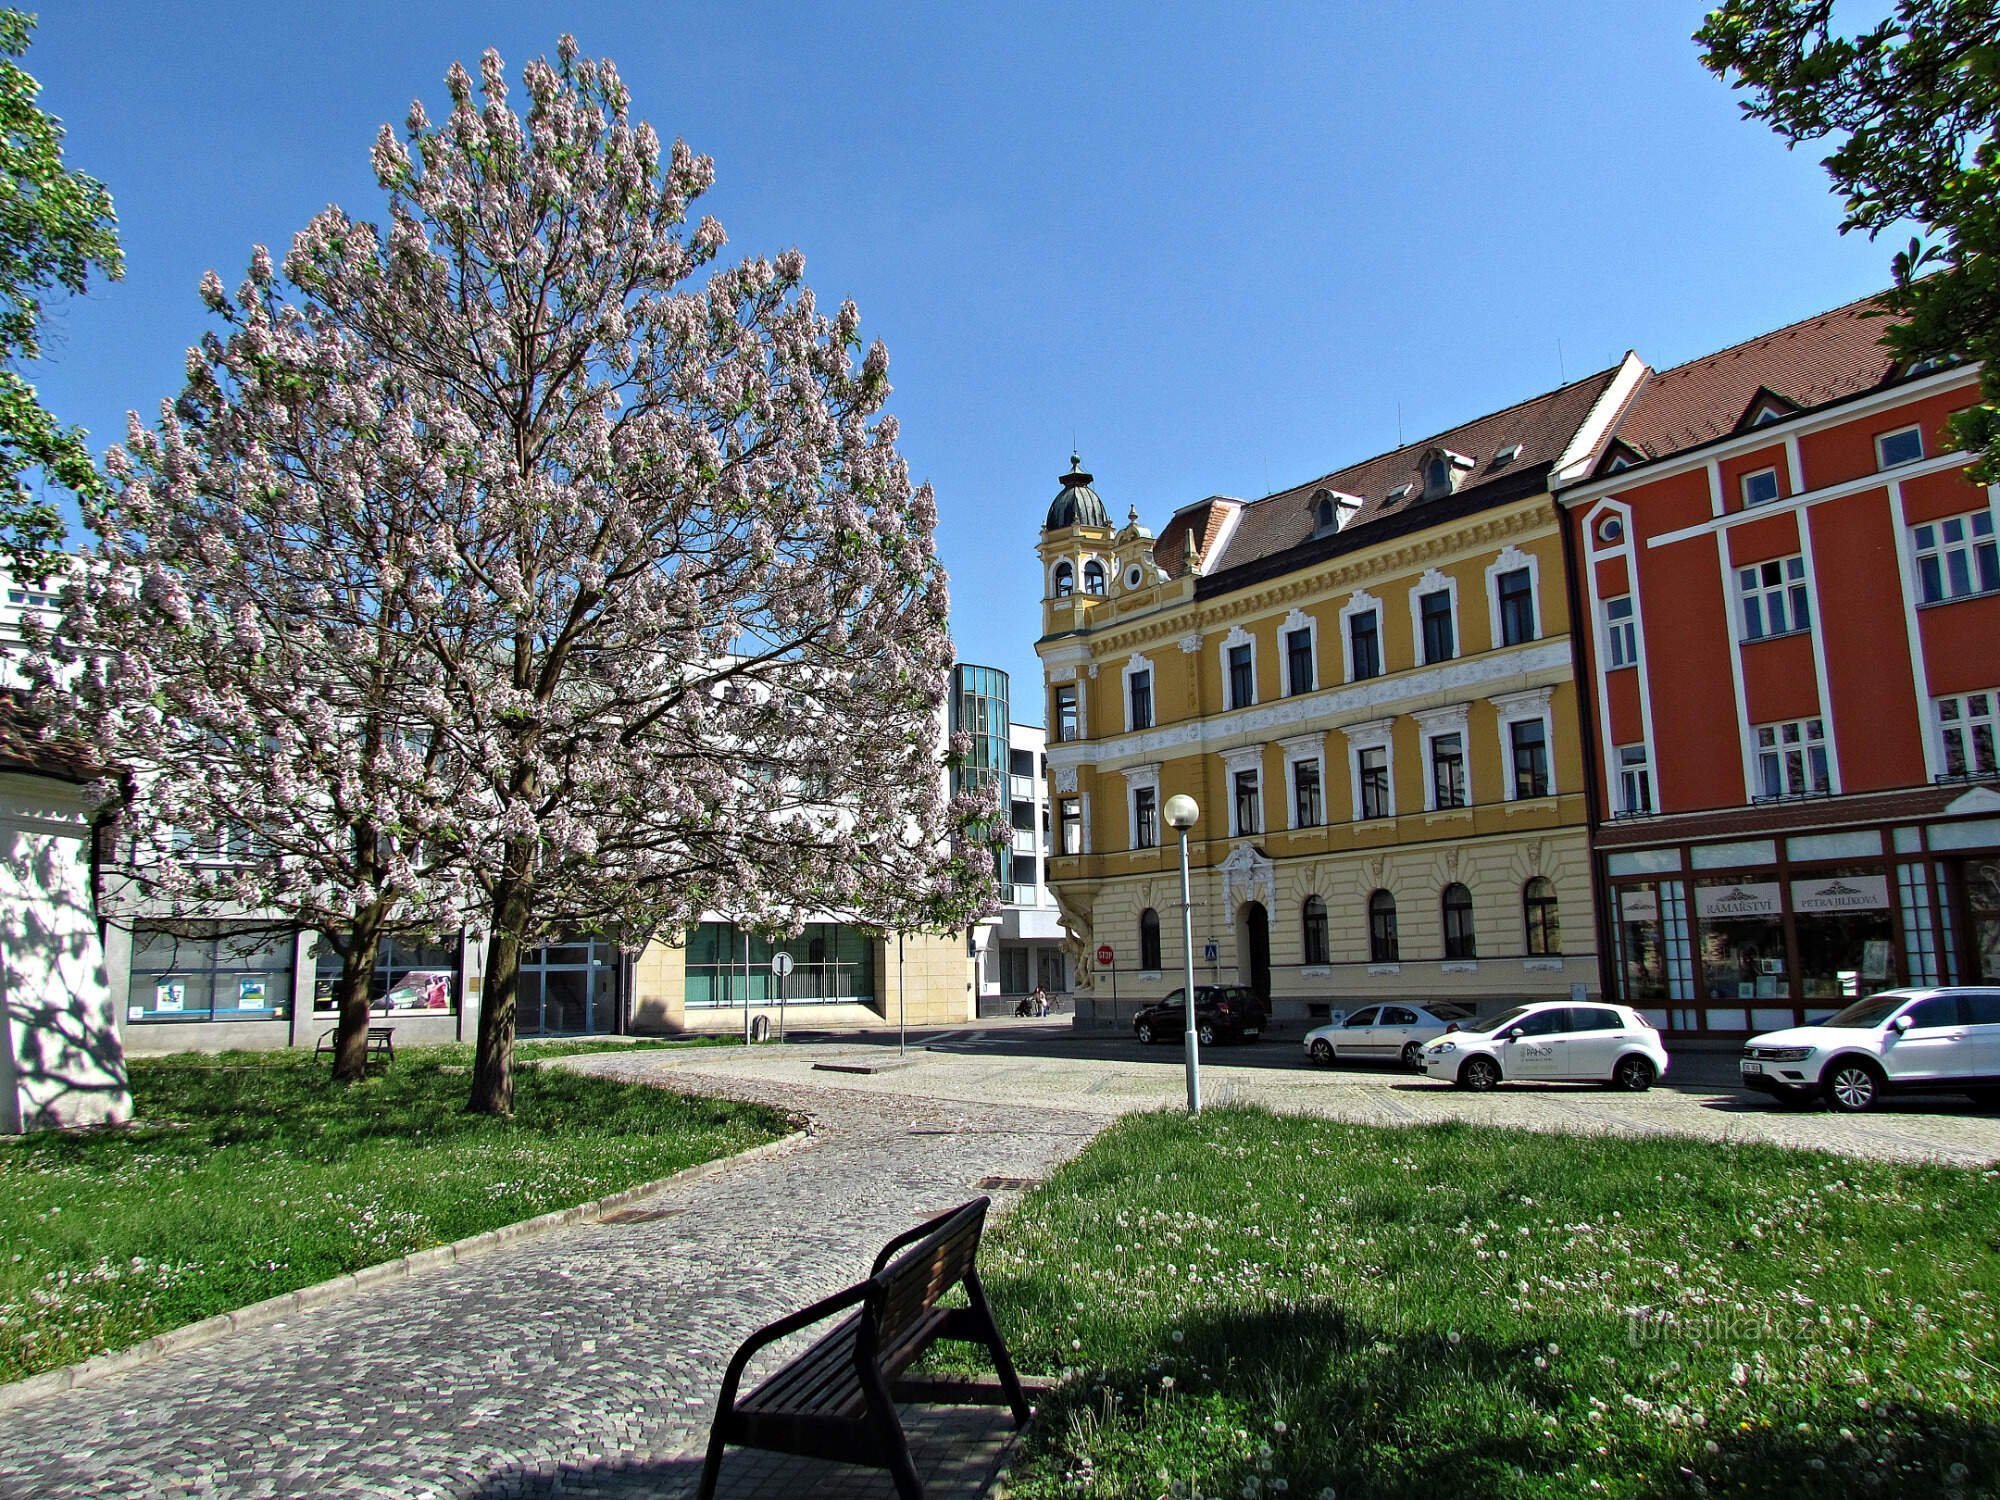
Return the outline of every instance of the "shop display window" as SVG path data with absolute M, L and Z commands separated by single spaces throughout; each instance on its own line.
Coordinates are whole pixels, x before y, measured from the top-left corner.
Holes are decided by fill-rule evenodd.
M 380 940 L 370 985 L 371 1007 L 377 1013 L 454 1014 L 458 1005 L 461 942 L 457 938 L 437 939 L 391 935 Z M 345 965 L 344 957 L 322 936 L 316 946 L 313 1007 L 316 1013 L 331 1014 L 337 1010 L 340 981 Z
M 143 922 L 133 929 L 127 1022 L 220 1022 L 281 1020 L 291 1015 L 295 936 L 288 931 L 206 924 L 178 934 Z

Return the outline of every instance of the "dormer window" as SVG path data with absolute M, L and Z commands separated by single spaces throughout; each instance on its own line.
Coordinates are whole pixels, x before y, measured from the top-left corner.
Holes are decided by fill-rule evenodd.
M 1385 499 L 1387 503 L 1395 503 L 1407 497 L 1413 488 L 1411 484 L 1405 483 L 1395 487 L 1388 491 Z
M 1086 563 L 1083 572 L 1083 587 L 1085 593 L 1100 596 L 1106 594 L 1106 575 L 1104 567 L 1100 561 L 1093 559 Z
M 1350 513 L 1361 509 L 1362 501 L 1323 487 L 1314 491 L 1309 505 L 1313 523 L 1312 537 L 1316 538 L 1336 533 L 1341 529 Z
M 1523 450 L 1523 445 L 1517 442 L 1505 446 L 1496 453 L 1491 466 L 1497 468 L 1502 467 L 1512 462 L 1520 456 Z
M 1453 492 L 1461 474 L 1473 467 L 1472 459 L 1443 448 L 1435 448 L 1425 455 L 1420 466 L 1423 483 L 1423 499 L 1428 501 L 1443 498 Z
M 1074 592 L 1075 584 L 1074 570 L 1069 562 L 1065 561 L 1057 564 L 1053 573 L 1054 596 L 1058 598 L 1070 597 Z

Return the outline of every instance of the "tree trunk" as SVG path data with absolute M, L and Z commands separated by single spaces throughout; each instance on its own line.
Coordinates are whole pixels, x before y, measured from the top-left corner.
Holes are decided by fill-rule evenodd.
M 513 1072 L 522 932 L 531 906 L 526 891 L 511 885 L 494 904 L 494 926 L 489 936 L 469 1112 L 510 1117 L 513 1109 Z
M 338 1016 L 332 1077 L 336 1083 L 354 1083 L 366 1077 L 367 1031 L 371 1016 L 372 982 L 380 941 L 380 932 L 372 927 L 353 935 L 345 955 L 338 995 Z

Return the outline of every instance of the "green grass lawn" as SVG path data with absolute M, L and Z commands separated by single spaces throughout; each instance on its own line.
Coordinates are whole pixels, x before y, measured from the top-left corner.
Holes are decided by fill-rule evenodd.
M 1459 1126 L 1377 1129 L 1231 1109 L 1126 1119 L 1030 1196 L 990 1238 L 981 1259 L 1002 1327 L 1022 1369 L 1068 1375 L 1011 1475 L 1014 1496 L 1425 1496 L 1969 1496 L 2000 1491 L 2000 1172 L 1884 1165 L 1772 1148 L 1509 1133 Z
M 130 1129 L 67 1135 L 44 1132 L 0 1145 L 0 1381 L 16 1379 L 349 1271 L 658 1178 L 782 1135 L 787 1123 L 773 1110 L 530 1067 L 519 1069 L 512 1121 L 466 1115 L 471 1047 L 408 1048 L 364 1084 L 342 1089 L 327 1082 L 327 1062 L 293 1052 L 135 1059 L 130 1066 L 137 1120 Z M 522 1058 L 606 1049 L 585 1043 L 522 1046 Z

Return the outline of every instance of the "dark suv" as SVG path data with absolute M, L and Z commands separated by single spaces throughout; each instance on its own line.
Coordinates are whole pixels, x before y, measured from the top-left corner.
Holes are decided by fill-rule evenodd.
M 1196 1034 L 1201 1044 L 1258 1037 L 1268 1021 L 1268 1009 L 1247 986 L 1197 985 L 1195 989 Z M 1135 1034 L 1142 1044 L 1183 1035 L 1186 1023 L 1185 990 L 1179 987 L 1158 1002 L 1141 1010 L 1134 1019 Z

